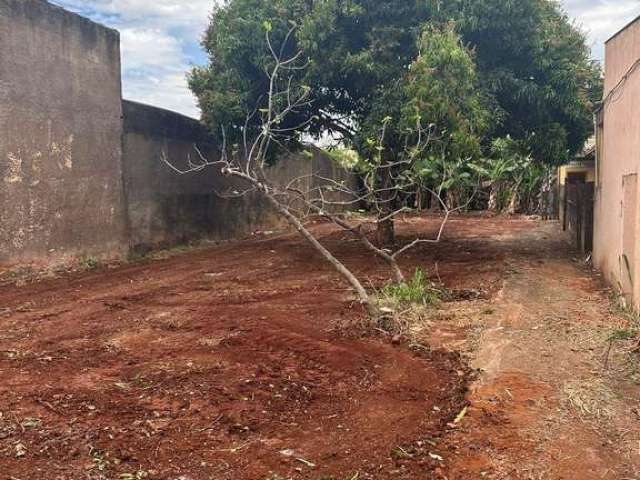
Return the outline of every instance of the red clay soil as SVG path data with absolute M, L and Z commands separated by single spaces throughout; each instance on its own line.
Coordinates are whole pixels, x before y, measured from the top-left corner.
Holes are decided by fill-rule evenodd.
M 140 263 L 67 276 L 20 287 L 8 286 L 0 288 L 0 480 L 124 479 L 219 480 L 333 479 L 342 480 L 430 478 L 439 465 L 438 444 L 448 425 L 464 406 L 470 371 L 456 354 L 437 350 L 417 352 L 365 334 L 355 326 L 365 317 L 341 279 L 297 236 L 285 235 L 230 243 L 160 261 Z M 407 270 L 419 266 L 440 277 L 447 286 L 488 296 L 500 285 L 504 267 L 504 252 L 485 238 L 488 232 L 530 230 L 532 221 L 454 219 L 442 244 L 418 249 L 406 261 Z M 378 285 L 388 277 L 384 266 L 373 261 L 358 245 L 321 224 L 317 229 L 346 262 Z M 436 222 L 411 221 L 401 227 L 402 235 L 417 228 L 435 230 Z

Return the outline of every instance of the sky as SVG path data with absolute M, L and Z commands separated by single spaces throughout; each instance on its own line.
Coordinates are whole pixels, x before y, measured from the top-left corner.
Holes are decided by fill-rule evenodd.
M 194 117 L 199 117 L 199 111 L 194 98 L 188 89 L 186 81 L 186 73 L 192 66 L 206 63 L 206 58 L 199 43 L 208 22 L 209 15 L 216 0 L 49 0 L 54 3 L 120 31 L 121 37 L 123 79 L 123 94 L 125 98 L 169 109 Z M 587 33 L 594 58 L 604 60 L 604 41 L 640 14 L 640 0 L 562 0 L 564 7 L 577 24 Z

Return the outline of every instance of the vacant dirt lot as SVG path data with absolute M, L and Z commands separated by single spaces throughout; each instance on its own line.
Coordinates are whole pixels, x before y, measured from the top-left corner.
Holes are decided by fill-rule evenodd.
M 547 358 L 537 355 L 547 339 L 528 336 L 555 332 L 549 309 L 530 316 L 520 314 L 540 304 L 556 291 L 544 279 L 565 275 L 571 290 L 591 292 L 593 302 L 606 303 L 591 279 L 573 281 L 586 275 L 568 260 L 568 250 L 551 227 L 523 219 L 457 218 L 450 223 L 444 243 L 416 250 L 406 261 L 407 270 L 420 266 L 459 294 L 459 301 L 444 306 L 418 336 L 433 348 L 393 345 L 385 334 L 375 335 L 358 326 L 365 317 L 340 278 L 297 237 L 288 235 L 250 239 L 156 261 L 72 275 L 20 287 L 7 286 L 0 289 L 0 480 L 114 479 L 247 480 L 478 479 L 570 479 L 565 471 L 536 470 L 521 460 L 543 444 L 542 419 L 561 409 L 563 382 L 552 366 L 560 364 L 569 341 L 556 335 Z M 356 242 L 347 241 L 325 224 L 315 228 L 346 262 L 379 286 L 387 277 L 384 266 L 371 261 Z M 594 459 L 611 455 L 591 429 L 575 430 Z M 630 459 L 617 454 L 621 465 L 589 478 L 621 479 L 632 468 Z M 436 221 L 411 220 L 400 231 L 436 229 Z M 516 277 L 528 267 L 541 284 L 528 301 L 529 277 Z M 590 372 L 586 354 L 568 359 L 581 372 Z M 548 439 L 563 459 L 560 434 Z M 574 423 L 571 409 L 552 421 Z M 474 382 L 468 363 L 483 372 Z M 554 462 L 554 457 L 539 456 L 541 462 Z M 590 316 L 604 315 L 594 308 Z

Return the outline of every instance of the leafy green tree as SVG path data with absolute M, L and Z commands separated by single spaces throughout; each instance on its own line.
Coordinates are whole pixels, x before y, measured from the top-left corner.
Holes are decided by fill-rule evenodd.
M 419 42 L 419 54 L 405 74 L 395 82 L 395 88 L 382 92 L 361 124 L 355 140 L 364 161 L 360 167 L 370 194 L 368 199 L 378 214 L 378 244 L 390 246 L 394 243 L 393 220 L 397 214 L 406 210 L 409 198 L 429 189 L 435 197 L 461 190 L 459 180 L 469 181 L 470 174 L 464 165 L 481 154 L 480 141 L 482 133 L 486 128 L 488 115 L 477 89 L 475 66 L 471 52 L 465 48 L 452 25 L 436 26 L 426 25 Z M 447 207 L 456 208 L 456 202 L 448 201 Z
M 262 126 L 259 113 L 267 109 L 265 92 L 269 90 L 269 72 L 273 66 L 273 53 L 263 40 L 267 29 L 273 44 L 281 47 L 280 57 L 287 58 L 301 51 L 306 65 L 284 70 L 294 91 L 312 91 L 311 100 L 279 120 L 276 143 L 281 149 L 298 142 L 305 136 L 337 135 L 364 157 L 373 158 L 379 151 L 383 164 L 397 167 L 377 170 L 378 191 L 387 191 L 386 207 L 379 213 L 378 234 L 380 243 L 393 243 L 393 211 L 404 198 L 394 186 L 406 164 L 398 164 L 413 133 L 433 128 L 429 146 L 413 157 L 424 162 L 461 164 L 477 157 L 481 148 L 488 149 L 491 138 L 510 136 L 526 143 L 537 162 L 560 163 L 577 151 L 591 131 L 591 111 L 600 89 L 599 69 L 590 62 L 584 36 L 571 24 L 556 2 L 545 0 L 269 0 L 229 0 L 215 8 L 203 45 L 209 54 L 209 65 L 192 70 L 189 83 L 199 100 L 204 120 L 215 135 L 225 126 L 230 143 L 239 142 L 248 130 L 254 132 Z M 380 144 L 380 129 L 385 128 L 384 143 Z M 274 101 L 286 101 L 283 96 L 273 95 Z M 258 112 L 247 120 L 247 112 Z
M 270 67 L 273 55 L 263 43 L 263 30 L 268 29 L 275 45 L 286 45 L 285 56 L 301 49 L 308 60 L 307 68 L 289 71 L 292 84 L 307 86 L 313 93 L 312 102 L 283 119 L 281 131 L 288 133 L 281 143 L 297 142 L 303 134 L 320 135 L 325 133 L 338 134 L 362 154 L 369 156 L 386 118 L 394 119 L 386 125 L 385 145 L 373 148 L 382 148 L 385 164 L 400 154 L 407 136 L 400 128 L 415 130 L 416 115 L 423 115 L 426 125 L 442 121 L 456 125 L 462 123 L 468 106 L 455 104 L 449 116 L 446 104 L 449 99 L 459 99 L 458 92 L 469 84 L 464 76 L 466 71 L 474 82 L 473 62 L 450 26 L 438 44 L 427 45 L 428 38 L 436 39 L 435 28 L 421 39 L 425 24 L 432 18 L 434 8 L 431 1 L 418 2 L 365 0 L 310 2 L 303 0 L 277 0 L 270 2 L 251 0 L 233 0 L 215 10 L 204 45 L 210 56 L 209 66 L 192 71 L 190 83 L 200 102 L 204 119 L 214 133 L 225 126 L 231 138 L 239 138 L 244 130 L 259 127 L 258 115 L 246 124 L 246 113 L 255 108 L 264 109 L 264 93 L 268 88 L 265 72 Z M 379 236 L 381 243 L 393 243 L 393 218 L 386 209 L 381 214 Z M 376 179 L 388 191 L 388 209 L 395 208 L 392 171 L 385 171 Z M 451 129 L 449 147 L 462 146 L 467 139 L 460 129 L 456 132 Z M 424 99 L 432 93 L 447 94 L 436 104 L 428 104 Z M 439 74 L 446 74 L 439 85 L 423 88 L 419 83 L 438 79 Z M 429 61 L 437 63 L 438 76 L 422 67 Z M 295 35 L 287 42 L 283 41 L 292 25 L 297 25 Z M 431 54 L 432 49 L 444 48 L 447 41 L 451 51 Z M 409 70 L 422 48 L 423 53 L 414 66 L 415 72 Z M 464 59 L 448 68 L 446 61 Z
M 471 165 L 471 168 L 476 171 L 489 188 L 489 196 L 488 209 L 493 212 L 501 211 L 504 207 L 503 194 L 508 188 L 518 173 L 520 166 L 527 162 L 530 157 L 523 144 L 508 137 L 494 139 L 491 145 L 490 151 L 490 155 L 478 162 Z
M 418 41 L 424 23 L 431 18 L 431 1 L 384 0 L 328 0 L 322 1 L 296 0 L 231 0 L 215 8 L 203 45 L 210 57 L 207 67 L 193 69 L 190 78 L 190 86 L 198 98 L 205 121 L 215 134 L 224 125 L 232 131 L 244 128 L 246 113 L 265 101 L 264 92 L 268 90 L 268 80 L 265 72 L 272 63 L 272 56 L 264 41 L 264 29 L 269 28 L 273 45 L 287 45 L 285 55 L 302 50 L 309 63 L 304 70 L 290 71 L 293 81 L 310 86 L 314 93 L 313 104 L 305 111 L 300 111 L 286 120 L 287 126 L 296 127 L 301 119 L 313 119 L 291 133 L 292 138 L 297 138 L 303 133 L 318 135 L 328 132 L 338 133 L 349 141 L 353 140 L 363 119 L 376 109 L 381 94 L 392 91 L 418 53 Z M 284 39 L 293 24 L 298 26 L 294 36 L 285 44 Z
M 583 33 L 573 25 L 557 1 L 551 0 L 448 0 L 441 2 L 440 21 L 455 20 L 464 39 L 475 50 L 482 89 L 491 101 L 494 121 L 490 137 L 505 137 L 509 135 L 515 139 L 526 141 L 535 159 L 546 164 L 559 164 L 568 160 L 583 147 L 585 141 L 592 133 L 592 114 L 595 103 L 602 98 L 601 68 L 590 59 L 590 53 Z
M 549 167 L 534 160 L 526 142 L 515 140 L 508 136 L 493 140 L 489 156 L 471 164 L 470 168 L 479 175 L 480 179 L 489 189 L 489 210 L 493 212 L 505 211 L 510 214 L 515 214 L 519 209 L 530 213 L 539 209 L 541 189 L 543 181 L 548 172 Z
M 465 203 L 464 199 L 473 187 L 473 176 L 467 165 L 481 156 L 481 140 L 489 125 L 489 114 L 485 100 L 479 90 L 476 67 L 472 53 L 463 45 L 460 36 L 456 33 L 453 23 L 442 26 L 427 26 L 421 39 L 419 57 L 412 65 L 408 78 L 406 106 L 404 110 L 404 123 L 410 125 L 416 121 L 430 123 L 431 127 L 429 140 L 415 168 L 420 184 L 432 191 L 439 197 L 446 191 L 448 208 L 455 208 Z

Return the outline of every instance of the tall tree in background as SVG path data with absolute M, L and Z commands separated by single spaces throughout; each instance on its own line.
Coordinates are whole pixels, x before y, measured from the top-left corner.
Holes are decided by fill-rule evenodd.
M 268 89 L 266 72 L 273 57 L 263 43 L 265 25 L 270 29 L 274 45 L 281 45 L 292 24 L 298 25 L 295 37 L 286 45 L 290 52 L 301 50 L 308 61 L 306 68 L 290 72 L 293 83 L 308 85 L 313 93 L 313 102 L 283 121 L 282 130 L 290 132 L 290 141 L 295 143 L 304 134 L 319 136 L 328 134 L 336 135 L 362 153 L 367 153 L 371 132 L 382 127 L 382 120 L 388 116 L 398 119 L 405 96 L 401 83 L 418 53 L 418 41 L 424 26 L 431 18 L 434 10 L 431 1 L 381 0 L 327 0 L 323 2 L 303 0 L 233 0 L 215 9 L 204 44 L 210 58 L 209 66 L 192 71 L 190 86 L 197 96 L 206 122 L 215 135 L 223 126 L 239 135 L 245 125 L 245 114 L 264 101 L 263 95 Z M 379 238 L 382 243 L 393 243 L 393 217 L 379 223 Z M 386 138 L 385 155 L 396 155 L 398 137 L 390 131 Z M 381 182 L 391 182 L 391 178 L 380 178 Z M 258 125 L 247 124 L 248 129 Z
M 313 120 L 291 134 L 294 139 L 302 133 L 321 135 L 328 132 L 339 134 L 347 141 L 352 141 L 357 134 L 359 123 L 375 109 L 380 96 L 392 90 L 417 56 L 419 39 L 424 25 L 431 17 L 431 1 L 381 0 L 330 0 L 322 1 L 296 0 L 231 0 L 215 8 L 203 45 L 209 55 L 209 66 L 194 69 L 190 78 L 190 86 L 197 96 L 203 112 L 203 118 L 215 135 L 223 125 L 240 129 L 244 126 L 245 114 L 259 103 L 268 87 L 267 70 L 273 57 L 264 44 L 264 26 L 268 25 L 273 44 L 282 46 L 284 37 L 294 23 L 297 27 L 295 37 L 285 44 L 290 53 L 301 50 L 309 61 L 305 69 L 294 72 L 294 81 L 306 84 L 314 91 L 314 101 L 307 112 L 300 112 L 300 118 L 312 112 Z M 296 118 L 287 120 L 294 127 Z
M 575 27 L 557 2 L 553 0 L 449 0 L 440 2 L 439 16 L 441 21 L 454 20 L 465 41 L 475 49 L 481 85 L 487 97 L 492 100 L 494 120 L 491 138 L 508 136 L 526 141 L 536 160 L 547 164 L 557 164 L 565 162 L 578 152 L 592 133 L 592 115 L 594 104 L 602 98 L 601 69 L 591 58 L 584 34 Z
M 287 71 L 292 87 L 310 89 L 311 101 L 283 118 L 278 129 L 281 149 L 300 141 L 303 135 L 338 135 L 344 143 L 370 158 L 372 148 L 380 149 L 383 164 L 391 166 L 404 149 L 403 119 L 419 117 L 423 125 L 435 124 L 441 157 L 451 157 L 457 164 L 491 145 L 491 138 L 509 136 L 526 142 L 537 162 L 560 163 L 579 149 L 591 132 L 591 112 L 594 100 L 599 97 L 599 71 L 589 59 L 584 36 L 572 25 L 556 3 L 548 0 L 269 0 L 230 0 L 215 9 L 203 44 L 209 55 L 209 65 L 192 70 L 190 85 L 199 100 L 204 119 L 214 134 L 219 134 L 223 125 L 231 142 L 242 137 L 242 131 L 260 129 L 259 114 L 247 119 L 247 112 L 264 110 L 274 54 L 264 44 L 264 30 L 269 30 L 273 45 L 283 45 L 287 51 L 277 52 L 283 58 L 301 51 L 307 65 Z M 394 242 L 393 217 L 384 211 L 379 213 L 378 234 L 379 244 Z M 379 172 L 380 192 L 389 186 L 388 208 L 393 211 L 395 171 Z M 458 40 L 450 42 L 457 31 L 474 51 L 478 69 L 462 57 L 473 58 Z M 380 146 L 377 131 L 385 124 L 384 144 Z M 297 27 L 290 41 L 284 41 L 293 24 Z M 452 95 L 452 91 L 465 87 L 464 96 Z M 449 29 L 449 34 L 438 37 L 432 33 Z M 490 105 L 491 119 L 482 113 Z M 438 42 L 428 40 L 429 32 Z
M 477 86 L 476 71 L 472 53 L 463 44 L 453 25 L 433 25 L 427 24 L 418 42 L 419 53 L 404 74 L 394 82 L 393 88 L 382 89 L 366 116 L 361 119 L 354 140 L 360 153 L 375 169 L 375 189 L 382 198 L 377 198 L 375 203 L 378 216 L 378 244 L 391 246 L 394 242 L 394 213 L 407 202 L 407 196 L 417 196 L 416 185 L 422 185 L 438 196 L 453 189 L 455 179 L 447 171 L 435 178 L 431 174 L 436 171 L 433 167 L 443 159 L 453 163 L 466 163 L 481 156 L 480 142 L 486 127 L 488 114 Z M 408 191 L 403 188 L 407 178 L 412 188 Z M 458 205 L 449 202 L 446 207 L 454 210 Z M 385 134 L 378 135 L 383 125 Z M 379 168 L 385 164 L 389 168 Z

